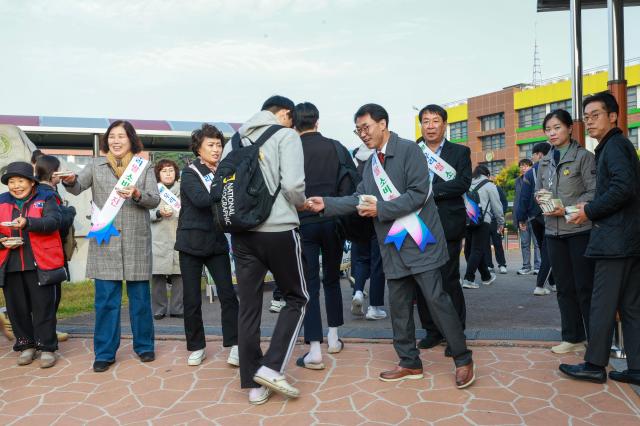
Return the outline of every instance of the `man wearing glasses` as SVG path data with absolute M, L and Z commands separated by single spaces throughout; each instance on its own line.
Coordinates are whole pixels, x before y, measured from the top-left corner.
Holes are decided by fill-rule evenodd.
M 578 365 L 560 364 L 560 371 L 575 379 L 600 383 L 606 382 L 607 377 L 605 368 L 608 364 L 616 314 L 619 310 L 624 336 L 628 369 L 622 372 L 610 371 L 609 378 L 616 381 L 640 385 L 640 165 L 634 147 L 617 126 L 619 106 L 611 94 L 604 92 L 587 98 L 583 102 L 585 123 L 589 134 L 599 142 L 595 150 L 596 168 L 596 196 L 591 202 L 578 204 L 579 211 L 570 217 L 569 222 L 579 224 L 591 219 L 593 226 L 585 255 L 595 259 L 595 272 L 590 315 L 589 340 L 583 363 Z
M 469 386 L 476 380 L 471 352 L 467 349 L 465 338 L 460 320 L 448 294 L 442 289 L 442 276 L 439 269 L 448 259 L 446 241 L 437 211 L 429 178 L 427 161 L 421 150 L 414 142 L 402 139 L 388 129 L 388 114 L 384 108 L 375 104 L 365 104 L 355 114 L 356 133 L 367 147 L 376 151 L 365 163 L 362 181 L 353 195 L 342 197 L 309 197 L 305 203 L 306 209 L 329 216 L 343 215 L 358 212 L 361 216 L 373 218 L 388 285 L 394 347 L 400 359 L 399 365 L 394 369 L 380 373 L 381 381 L 395 381 L 424 378 L 419 350 L 416 346 L 413 302 L 416 287 L 420 287 L 437 327 L 442 333 L 450 346 L 456 367 L 455 378 L 456 386 L 461 389 Z

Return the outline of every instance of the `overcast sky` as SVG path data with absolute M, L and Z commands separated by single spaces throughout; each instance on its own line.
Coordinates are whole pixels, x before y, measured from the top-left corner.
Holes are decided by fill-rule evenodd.
M 251 116 L 271 94 L 283 94 L 295 102 L 310 101 L 319 107 L 321 132 L 354 147 L 352 114 L 363 103 L 377 102 L 390 111 L 390 128 L 404 137 L 413 138 L 413 108 L 430 103 L 445 103 L 492 91 L 518 82 L 531 82 L 535 26 L 536 22 L 543 79 L 569 73 L 569 12 L 536 13 L 536 0 L 154 0 L 0 0 L 0 114 L 39 115 L 242 122 Z M 585 68 L 608 64 L 606 9 L 583 11 L 583 47 Z M 625 11 L 626 58 L 640 57 L 640 7 L 628 7 Z

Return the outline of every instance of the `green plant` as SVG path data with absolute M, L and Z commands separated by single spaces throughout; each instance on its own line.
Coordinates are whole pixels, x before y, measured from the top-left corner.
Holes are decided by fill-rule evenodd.
M 511 165 L 502 169 L 499 174 L 495 178 L 495 183 L 502 188 L 506 195 L 509 201 L 513 201 L 515 193 L 515 180 L 519 177 L 520 173 L 518 162 Z

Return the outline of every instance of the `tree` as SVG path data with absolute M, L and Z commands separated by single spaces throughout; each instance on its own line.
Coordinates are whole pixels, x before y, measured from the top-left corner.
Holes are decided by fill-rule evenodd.
M 520 176 L 520 172 L 519 168 L 518 163 L 514 163 L 508 167 L 503 168 L 498 174 L 495 179 L 495 183 L 503 189 L 509 201 L 513 201 L 515 193 L 515 180 Z

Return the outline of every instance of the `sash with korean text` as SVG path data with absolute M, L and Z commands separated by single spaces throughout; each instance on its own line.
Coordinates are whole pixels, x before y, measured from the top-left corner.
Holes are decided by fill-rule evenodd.
M 177 195 L 170 190 L 162 183 L 158 183 L 158 187 L 159 193 L 161 200 L 167 204 L 177 213 L 179 213 L 181 208 L 181 204 L 179 199 Z

